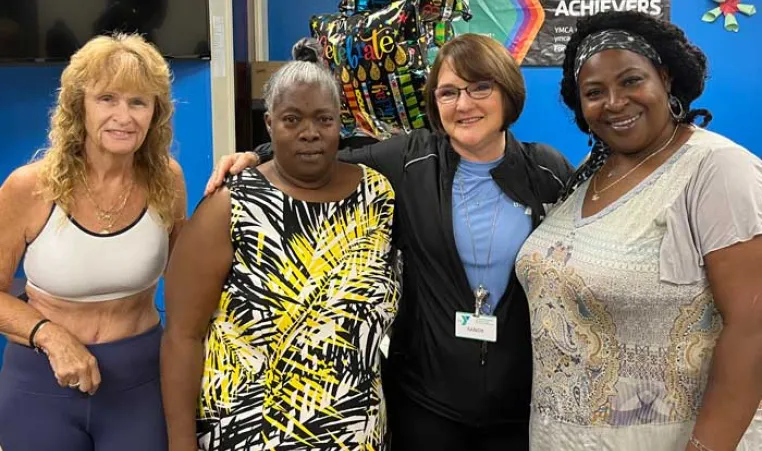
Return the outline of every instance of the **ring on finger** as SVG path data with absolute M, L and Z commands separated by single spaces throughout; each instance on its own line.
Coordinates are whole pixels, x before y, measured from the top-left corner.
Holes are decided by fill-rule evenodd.
M 71 388 L 75 388 L 79 386 L 80 384 L 80 383 L 78 380 L 77 382 L 71 383 L 68 384 L 68 387 Z

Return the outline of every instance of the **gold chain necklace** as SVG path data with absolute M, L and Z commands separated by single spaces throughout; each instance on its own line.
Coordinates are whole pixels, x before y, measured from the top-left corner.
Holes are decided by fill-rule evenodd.
M 115 225 L 121 216 L 131 195 L 134 185 L 134 179 L 130 184 L 127 190 L 122 194 L 121 198 L 116 201 L 114 206 L 108 209 L 102 207 L 96 202 L 92 193 L 86 180 L 84 181 L 87 196 L 89 200 L 95 208 L 96 217 L 101 227 L 100 234 L 107 234 L 112 232 Z
M 656 155 L 660 153 L 670 145 L 674 140 L 680 127 L 678 124 L 674 130 L 670 138 L 657 150 L 649 155 L 626 173 L 607 186 L 599 190 L 598 191 L 597 184 L 599 171 L 593 178 L 593 194 L 591 198 L 592 201 L 598 201 L 600 198 L 600 194 L 609 189 L 623 180 Z

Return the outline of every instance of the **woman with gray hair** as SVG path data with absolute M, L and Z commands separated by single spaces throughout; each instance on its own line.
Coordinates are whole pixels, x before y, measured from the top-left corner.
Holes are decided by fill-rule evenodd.
M 383 449 L 386 417 L 379 368 L 379 345 L 396 314 L 399 289 L 393 266 L 391 231 L 395 195 L 387 178 L 370 168 L 337 161 L 339 133 L 339 92 L 330 72 L 314 64 L 295 60 L 279 70 L 266 86 L 266 125 L 272 137 L 273 160 L 256 168 L 246 169 L 201 203 L 178 240 L 166 277 L 167 326 L 162 345 L 162 388 L 168 424 L 170 450 L 309 449 Z

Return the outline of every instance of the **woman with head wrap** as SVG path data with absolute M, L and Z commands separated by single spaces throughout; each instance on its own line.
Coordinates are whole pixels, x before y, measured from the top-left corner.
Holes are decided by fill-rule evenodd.
M 728 138 L 692 125 L 695 117 L 711 118 L 706 110 L 691 110 L 691 102 L 701 94 L 706 76 L 706 57 L 676 26 L 633 12 L 609 12 L 581 20 L 567 47 L 562 84 L 563 101 L 574 111 L 578 126 L 595 141 L 591 155 L 567 185 L 562 204 L 556 207 L 525 243 L 517 259 L 517 273 L 528 297 L 533 348 L 533 394 L 530 437 L 532 450 L 580 450 L 592 449 L 674 451 L 762 450 L 762 425 L 756 412 L 762 393 L 762 309 L 758 301 L 762 291 L 762 161 Z

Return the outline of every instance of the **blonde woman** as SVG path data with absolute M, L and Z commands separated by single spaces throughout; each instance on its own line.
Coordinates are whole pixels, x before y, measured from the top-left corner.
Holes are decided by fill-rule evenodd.
M 9 340 L 0 377 L 0 447 L 6 451 L 27 450 L 43 451 L 62 450 L 155 451 L 166 449 L 166 434 L 159 383 L 159 348 L 162 331 L 153 299 L 157 281 L 162 273 L 186 212 L 185 189 L 181 169 L 168 153 L 172 136 L 169 68 L 157 50 L 136 34 L 94 38 L 75 54 L 63 72 L 57 103 L 51 119 L 49 147 L 40 160 L 13 171 L 0 190 L 0 330 Z M 29 303 L 25 303 L 6 293 L 23 253 Z

